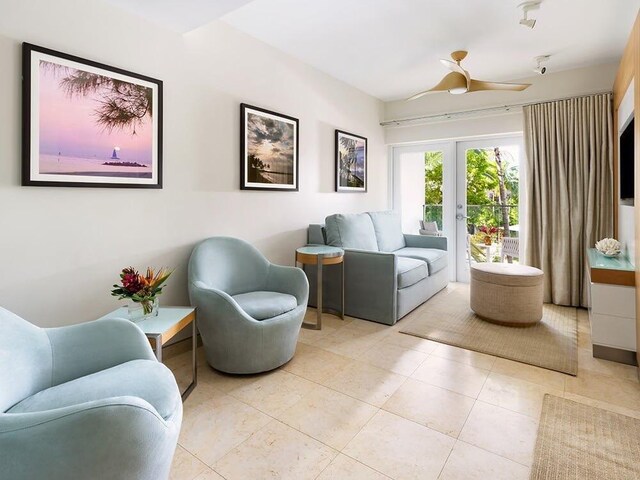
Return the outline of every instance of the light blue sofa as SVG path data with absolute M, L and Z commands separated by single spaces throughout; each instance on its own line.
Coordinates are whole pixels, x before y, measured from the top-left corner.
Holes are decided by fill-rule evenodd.
M 447 237 L 442 237 L 402 234 L 400 215 L 390 211 L 356 214 L 338 214 L 327 217 L 324 225 L 313 224 L 309 226 L 308 239 L 309 244 L 326 244 L 340 247 L 345 250 L 345 314 L 385 324 L 392 325 L 446 286 L 449 278 L 448 268 Z M 323 273 L 324 306 L 339 309 L 339 295 L 340 281 L 338 269 L 327 268 Z M 304 266 L 310 285 L 309 305 L 316 306 L 315 266 Z
M 13 480 L 134 479 L 154 480 L 167 478 L 176 446 L 182 418 L 182 403 L 178 387 L 170 370 L 156 360 L 145 335 L 130 321 L 119 319 L 105 319 L 67 327 L 41 329 L 0 307 L 0 431 L 0 478 Z
M 301 269 L 271 264 L 256 248 L 239 239 L 228 237 L 214 237 L 203 241 L 195 247 L 190 258 L 188 270 L 188 285 L 191 304 L 198 308 L 198 324 L 209 365 L 223 372 L 237 374 L 252 374 L 274 369 L 289 361 L 294 355 L 299 332 L 306 311 L 309 289 L 307 279 Z

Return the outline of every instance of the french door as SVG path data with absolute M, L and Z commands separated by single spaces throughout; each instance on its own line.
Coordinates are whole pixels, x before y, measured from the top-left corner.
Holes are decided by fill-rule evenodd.
M 467 141 L 428 143 L 393 148 L 392 176 L 393 208 L 401 214 L 403 219 L 403 230 L 407 233 L 418 233 L 421 220 L 435 226 L 448 239 L 450 281 L 468 282 L 470 265 L 474 263 L 499 261 L 518 262 L 523 246 L 520 240 L 523 236 L 524 226 L 520 220 L 523 216 L 524 205 L 521 199 L 524 183 L 522 160 L 522 140 L 520 136 L 507 136 Z M 507 243 L 511 250 L 503 248 L 505 236 L 512 238 Z

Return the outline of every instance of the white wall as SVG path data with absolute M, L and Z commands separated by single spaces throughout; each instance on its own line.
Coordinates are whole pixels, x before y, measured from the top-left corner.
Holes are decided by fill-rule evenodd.
M 420 221 L 423 220 L 423 213 L 422 209 L 425 199 L 425 151 L 410 152 L 396 151 L 394 155 L 393 164 L 394 171 L 393 204 L 393 209 L 402 216 L 402 232 L 410 234 L 418 234 L 420 227 Z
M 482 92 L 460 95 L 452 95 L 444 93 L 431 94 L 410 102 L 404 101 L 386 102 L 385 107 L 384 120 L 403 119 L 426 115 L 447 113 L 519 103 L 549 100 L 571 96 L 611 90 L 617 69 L 618 64 L 607 64 L 570 70 L 522 79 L 521 83 L 532 83 L 531 87 L 521 92 Z M 387 144 L 398 144 L 424 141 L 521 132 L 523 118 L 520 108 L 516 112 L 477 118 L 469 118 L 418 125 L 385 128 Z
M 0 305 L 44 327 L 95 319 L 119 304 L 108 292 L 122 267 L 156 265 L 177 268 L 160 302 L 167 304 L 186 304 L 186 262 L 195 242 L 215 234 L 236 236 L 252 242 L 274 262 L 292 265 L 294 248 L 306 242 L 306 227 L 332 213 L 383 209 L 388 207 L 388 172 L 381 120 L 383 103 L 279 52 L 218 21 L 182 37 L 96 0 L 0 0 L 0 221 Z M 26 41 L 164 80 L 164 189 L 157 190 L 45 188 L 20 186 L 21 42 Z M 239 102 L 246 102 L 300 118 L 300 193 L 239 191 Z M 369 138 L 369 192 L 365 194 L 334 194 L 334 128 L 358 133 Z

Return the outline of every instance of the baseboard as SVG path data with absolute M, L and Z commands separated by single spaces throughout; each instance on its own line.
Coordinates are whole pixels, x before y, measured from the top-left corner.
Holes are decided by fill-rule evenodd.
M 600 345 L 593 345 L 593 357 L 607 360 L 634 366 L 638 366 L 636 359 L 636 352 L 616 348 Z

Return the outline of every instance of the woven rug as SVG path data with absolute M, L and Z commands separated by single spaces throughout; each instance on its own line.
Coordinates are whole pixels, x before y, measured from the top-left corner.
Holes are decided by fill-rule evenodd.
M 537 480 L 640 480 L 640 420 L 550 395 L 545 395 L 539 426 L 530 480 Z
M 400 330 L 403 333 L 540 367 L 576 376 L 578 367 L 577 332 L 577 312 L 575 308 L 552 305 L 544 305 L 542 322 L 530 327 L 520 328 L 497 325 L 485 321 L 476 316 L 469 306 L 469 288 L 460 287 L 451 293 L 434 297 L 414 312 L 408 325 Z

